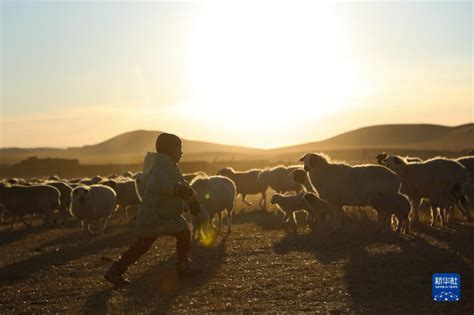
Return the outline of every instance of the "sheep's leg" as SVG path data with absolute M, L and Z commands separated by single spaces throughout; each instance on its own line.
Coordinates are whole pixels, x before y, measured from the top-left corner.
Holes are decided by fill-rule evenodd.
M 419 222 L 419 208 L 421 203 L 421 199 L 417 198 L 419 199 L 413 199 L 412 206 L 413 204 L 413 210 L 412 208 L 413 214 L 413 222 Z
M 433 206 L 430 206 L 431 221 L 430 225 L 432 226 L 430 227 L 434 227 L 436 223 L 437 217 L 437 208 Z
M 245 200 L 246 196 L 246 194 L 242 194 L 242 199 L 243 203 L 245 203 L 247 205 L 251 206 L 252 204 L 252 203 Z
M 232 219 L 232 210 L 227 210 L 228 224 L 228 233 L 232 232 L 231 231 Z
M 264 211 L 266 208 L 266 192 L 262 192 L 261 195 L 261 199 L 259 203 L 259 204 L 262 208 Z
M 125 215 L 126 215 L 127 222 L 130 222 L 129 210 L 129 206 L 124 206 Z
M 290 211 L 286 211 L 288 212 L 284 212 L 284 216 L 282 221 L 280 225 L 280 227 L 283 227 L 288 220 L 289 220 L 291 213 Z

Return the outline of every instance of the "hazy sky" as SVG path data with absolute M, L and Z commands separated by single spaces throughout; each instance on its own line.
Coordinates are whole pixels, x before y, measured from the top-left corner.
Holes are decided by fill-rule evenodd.
M 123 132 L 139 129 L 169 131 L 189 139 L 268 148 L 319 140 L 362 126 L 389 123 L 429 123 L 456 125 L 474 121 L 473 88 L 473 5 L 471 1 L 411 2 L 406 1 L 366 2 L 267 1 L 167 2 L 60 1 L 56 2 L 1 1 L 1 114 L 0 147 L 29 147 L 40 146 L 63 147 L 97 143 Z

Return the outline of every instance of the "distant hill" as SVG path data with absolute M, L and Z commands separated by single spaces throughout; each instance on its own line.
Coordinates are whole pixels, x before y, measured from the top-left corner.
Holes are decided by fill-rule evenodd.
M 437 125 L 424 124 L 382 125 L 365 127 L 344 133 L 322 141 L 308 143 L 269 150 L 269 153 L 278 155 L 301 152 L 311 152 L 323 150 L 338 150 L 364 148 L 368 149 L 379 148 L 397 148 L 423 150 L 461 150 L 470 148 L 474 148 L 474 124 L 471 123 L 454 127 L 450 127 Z
M 11 164 L 35 155 L 39 158 L 53 157 L 58 158 L 68 158 L 79 159 L 81 163 L 87 164 L 128 163 L 133 163 L 142 162 L 147 151 L 155 151 L 155 143 L 156 137 L 162 132 L 158 131 L 138 130 L 124 133 L 94 145 L 87 145 L 79 147 L 73 147 L 65 149 L 49 148 L 30 148 L 26 149 L 18 148 L 8 148 L 0 149 L 0 164 Z M 248 155 L 259 155 L 265 152 L 263 150 L 251 148 L 183 139 L 184 160 L 192 160 L 196 156 L 202 156 L 204 155 L 210 159 L 224 155 L 236 159 L 241 159 Z
M 474 148 L 474 123 L 453 127 L 425 124 L 383 125 L 366 127 L 343 133 L 327 140 L 268 150 L 258 149 L 183 139 L 184 160 L 233 160 L 266 159 L 272 157 L 285 157 L 299 153 L 320 151 L 366 149 L 391 149 L 460 151 Z M 121 134 L 97 144 L 64 149 L 52 148 L 6 148 L 0 149 L 0 165 L 12 164 L 32 156 L 43 158 L 51 157 L 58 158 L 78 159 L 83 164 L 106 164 L 141 163 L 146 151 L 154 151 L 155 140 L 161 131 L 137 130 Z

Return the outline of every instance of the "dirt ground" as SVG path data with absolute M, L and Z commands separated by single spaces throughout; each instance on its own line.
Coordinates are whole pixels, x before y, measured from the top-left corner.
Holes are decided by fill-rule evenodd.
M 461 222 L 456 223 L 450 228 L 430 228 L 424 216 L 424 224 L 413 228 L 411 234 L 398 237 L 380 237 L 376 232 L 375 214 L 368 210 L 351 210 L 346 212 L 342 232 L 334 235 L 313 234 L 306 227 L 299 227 L 298 234 L 288 234 L 278 227 L 282 215 L 265 211 L 251 211 L 239 205 L 232 232 L 228 234 L 225 228 L 212 247 L 193 246 L 192 255 L 194 262 L 205 270 L 197 279 L 178 281 L 175 274 L 175 243 L 172 237 L 159 238 L 150 251 L 131 267 L 127 274 L 133 285 L 117 290 L 101 278 L 113 260 L 126 249 L 133 237 L 133 228 L 120 213 L 112 220 L 105 234 L 91 238 L 79 233 L 79 223 L 71 221 L 57 228 L 43 228 L 38 220 L 30 231 L 19 225 L 12 231 L 6 231 L 3 225 L 0 232 L 0 313 L 67 313 L 106 314 L 139 313 L 143 314 L 172 313 L 270 312 L 305 313 L 431 314 L 435 313 L 474 314 L 474 224 Z M 461 301 L 453 303 L 435 303 L 431 297 L 431 280 L 433 273 L 456 272 L 461 275 Z

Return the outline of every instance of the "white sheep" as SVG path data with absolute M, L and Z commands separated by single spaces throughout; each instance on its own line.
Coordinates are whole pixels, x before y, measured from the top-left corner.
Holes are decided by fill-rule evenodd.
M 383 160 L 383 164 L 398 174 L 402 181 L 402 185 L 401 192 L 405 194 L 412 200 L 413 210 L 413 222 L 419 222 L 419 207 L 421 198 L 429 198 L 431 204 L 431 199 L 436 198 L 436 202 L 445 206 L 451 201 L 448 200 L 440 201 L 438 194 L 446 196 L 453 185 L 458 184 L 462 187 L 466 183 L 470 182 L 470 175 L 461 163 L 450 159 L 439 157 L 434 158 L 421 162 L 414 162 L 408 163 L 404 158 L 394 155 L 389 155 Z M 436 217 L 432 216 L 430 224 L 434 225 Z
M 209 222 L 212 226 L 212 221 L 215 215 L 218 214 L 218 230 L 221 230 L 222 224 L 222 215 L 223 211 L 227 211 L 228 228 L 228 232 L 231 232 L 232 219 L 232 215 L 235 208 L 236 196 L 236 184 L 230 179 L 223 176 L 215 176 L 205 177 L 199 176 L 194 178 L 190 185 L 196 193 L 195 199 L 200 203 L 202 212 L 206 214 L 210 222 Z M 202 227 L 204 223 L 201 216 L 196 218 L 193 232 L 197 231 Z
M 343 206 L 364 206 L 368 205 L 368 200 L 370 196 L 379 193 L 387 195 L 395 195 L 399 192 L 401 183 L 398 175 L 384 166 L 376 165 L 362 165 L 352 166 L 342 163 L 333 162 L 326 156 L 322 154 L 312 153 L 307 153 L 300 159 L 304 164 L 304 168 L 309 174 L 310 181 L 321 197 L 331 205 L 333 218 L 332 223 L 332 230 L 334 231 L 339 228 L 342 220 Z
M 315 219 L 315 211 L 305 202 L 303 198 L 306 192 L 303 191 L 297 194 L 287 195 L 280 194 L 278 193 L 273 195 L 270 201 L 271 205 L 277 205 L 278 210 L 282 212 L 283 218 L 281 222 L 280 227 L 285 227 L 289 223 L 295 227 L 297 226 L 297 222 L 295 214 L 296 212 L 303 211 L 306 213 L 306 222 L 313 223 Z
M 22 186 L 24 185 L 0 185 L 0 202 L 3 206 L 6 212 L 10 213 L 13 217 L 11 229 L 15 223 L 16 219 L 20 219 L 30 229 L 33 218 L 31 218 L 31 222 L 29 223 L 24 220 L 24 215 L 37 213 L 43 215 L 44 225 L 47 225 L 54 211 L 58 209 L 60 205 L 60 193 L 58 189 L 54 187 L 46 185 Z
M 116 207 L 116 194 L 112 188 L 102 185 L 93 185 L 91 186 L 81 186 L 73 189 L 71 195 L 71 205 L 70 209 L 71 215 L 77 218 L 81 221 L 81 231 L 86 226 L 89 233 L 91 234 L 95 233 L 91 230 L 91 225 L 97 222 L 99 223 L 99 231 L 102 232 L 105 228 L 108 220 L 112 214 Z
M 411 210 L 411 204 L 407 196 L 402 194 L 391 195 L 382 194 L 381 193 L 370 195 L 368 204 L 377 211 L 380 230 L 382 232 L 387 232 L 391 231 L 391 216 L 394 214 L 398 221 L 397 226 L 396 233 L 400 235 L 400 232 L 409 233 L 409 214 Z
M 254 169 L 242 172 L 236 172 L 232 167 L 227 167 L 218 171 L 217 174 L 223 176 L 230 178 L 235 184 L 237 193 L 242 195 L 242 201 L 249 206 L 253 204 L 245 200 L 247 194 L 261 194 L 261 200 L 259 201 L 259 205 L 266 209 L 266 191 L 269 185 L 257 179 L 262 171 L 258 169 Z

